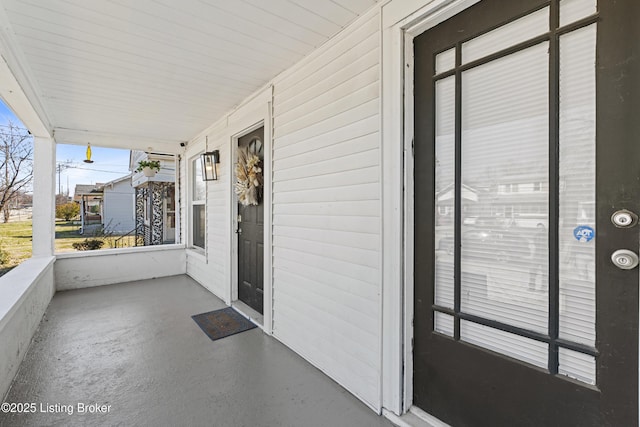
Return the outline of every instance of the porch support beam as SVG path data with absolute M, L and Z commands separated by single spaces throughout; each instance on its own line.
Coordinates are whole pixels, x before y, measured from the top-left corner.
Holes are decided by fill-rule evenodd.
M 33 168 L 34 172 L 33 189 L 33 239 L 32 243 L 33 253 L 32 257 L 47 256 L 52 256 L 54 252 L 54 247 L 55 227 L 54 223 L 55 217 L 55 160 L 56 146 L 53 138 L 41 137 L 34 137 L 34 164 Z
M 151 151 L 160 153 L 175 154 L 180 154 L 184 150 L 179 141 L 168 140 L 131 135 L 93 132 L 83 130 L 60 128 L 54 128 L 54 134 L 55 140 L 59 143 L 63 144 L 80 145 L 86 145 L 89 141 L 94 146 L 98 146 L 108 148 L 117 148 L 131 150 Z

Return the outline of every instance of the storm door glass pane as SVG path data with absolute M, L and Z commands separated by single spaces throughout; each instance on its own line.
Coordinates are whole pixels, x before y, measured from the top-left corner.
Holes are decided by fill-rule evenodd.
M 559 348 L 559 373 L 590 384 L 595 384 L 596 380 L 596 374 L 595 357 L 563 348 Z
M 515 45 L 540 35 L 548 31 L 549 25 L 549 7 L 546 7 L 524 17 L 507 24 L 462 44 L 462 65 L 467 63 Z
M 544 343 L 503 331 L 489 327 L 462 320 L 460 329 L 461 335 L 461 339 L 472 344 L 512 357 L 542 368 L 547 368 L 548 345 Z
M 596 7 L 597 0 L 561 0 L 559 5 L 560 19 L 560 26 L 566 25 L 593 14 L 597 12 Z
M 455 67 L 455 47 L 447 50 L 436 55 L 435 59 L 436 69 L 436 74 L 442 73 L 450 70 Z
M 455 75 L 445 79 L 437 81 L 435 87 L 436 101 L 436 126 L 435 144 L 436 162 L 435 183 L 436 195 L 435 218 L 435 228 L 434 235 L 436 244 L 435 275 L 435 304 L 453 309 L 454 279 L 453 259 L 454 253 L 454 210 L 455 190 L 454 186 L 455 170 Z
M 438 312 L 434 312 L 434 330 L 448 336 L 453 337 L 454 333 L 454 320 L 453 316 L 446 314 Z
M 560 37 L 560 127 L 559 176 L 560 180 L 559 235 L 560 337 L 593 346 L 595 342 L 595 240 L 597 236 L 595 225 L 595 68 L 596 23 Z
M 462 75 L 462 154 L 461 311 L 545 334 L 548 330 L 548 195 L 549 188 L 548 97 L 548 41 L 539 44 L 466 71 Z

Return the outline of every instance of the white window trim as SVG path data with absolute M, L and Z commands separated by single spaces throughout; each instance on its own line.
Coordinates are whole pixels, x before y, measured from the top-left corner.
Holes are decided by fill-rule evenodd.
M 187 170 L 188 190 L 187 198 L 188 202 L 188 216 L 189 220 L 187 221 L 188 233 L 188 249 L 193 250 L 201 254 L 205 255 L 206 251 L 207 231 L 207 217 L 206 212 L 207 190 L 205 184 L 205 189 L 204 198 L 200 200 L 194 200 L 195 180 L 196 180 L 194 162 L 199 162 L 202 151 L 201 151 L 196 154 L 188 158 Z M 201 247 L 194 244 L 194 211 L 193 206 L 204 206 L 205 212 L 204 237 L 204 247 Z

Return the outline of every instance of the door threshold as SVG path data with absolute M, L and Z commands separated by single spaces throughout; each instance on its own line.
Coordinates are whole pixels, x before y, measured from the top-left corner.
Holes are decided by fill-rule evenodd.
M 412 406 L 406 414 L 399 416 L 387 410 L 383 410 L 383 415 L 398 427 L 451 427 L 437 418 L 414 406 Z
M 245 303 L 239 300 L 231 302 L 231 305 L 234 309 L 257 325 L 259 327 L 264 330 L 264 316 L 249 306 Z

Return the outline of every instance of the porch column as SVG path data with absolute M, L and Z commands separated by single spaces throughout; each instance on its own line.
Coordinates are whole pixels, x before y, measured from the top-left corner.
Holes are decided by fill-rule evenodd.
M 85 195 L 81 195 L 80 198 L 80 235 L 84 235 L 85 222 L 86 218 L 86 210 L 85 199 Z M 75 198 L 75 193 L 74 196 Z
M 52 256 L 54 252 L 55 224 L 55 157 L 56 149 L 55 142 L 52 138 L 42 137 L 34 137 L 33 184 L 33 196 L 32 257 L 47 256 Z
M 151 211 L 151 245 L 159 245 L 163 243 L 163 204 L 165 185 L 155 182 L 157 183 L 151 183 L 150 191 L 151 203 L 152 204 Z

